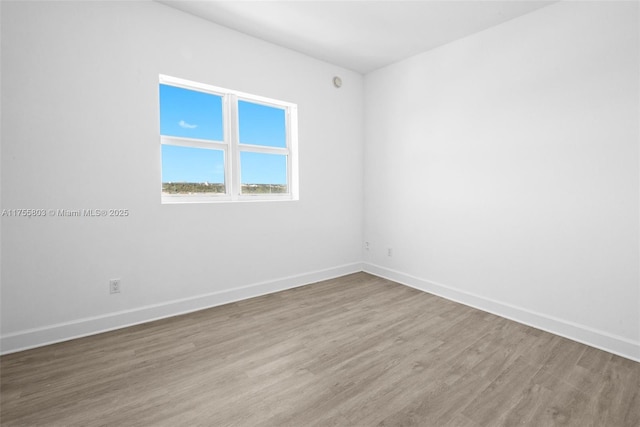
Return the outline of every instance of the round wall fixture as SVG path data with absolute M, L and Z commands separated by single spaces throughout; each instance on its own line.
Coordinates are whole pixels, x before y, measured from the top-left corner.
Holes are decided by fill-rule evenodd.
M 333 84 L 336 88 L 340 88 L 342 85 L 342 79 L 340 77 L 336 76 L 333 79 Z

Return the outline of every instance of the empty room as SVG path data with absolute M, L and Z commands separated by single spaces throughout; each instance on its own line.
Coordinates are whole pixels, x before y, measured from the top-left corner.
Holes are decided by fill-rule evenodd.
M 640 9 L 638 1 L 195 1 L 159 0 L 103 1 L 1 1 L 1 36 L 0 426 L 39 426 L 640 426 Z

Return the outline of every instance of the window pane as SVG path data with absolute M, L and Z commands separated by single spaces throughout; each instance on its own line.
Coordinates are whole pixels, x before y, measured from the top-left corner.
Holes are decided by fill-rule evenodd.
M 286 137 L 285 110 L 280 108 L 271 107 L 244 101 L 238 101 L 239 138 L 241 144 L 246 144 L 286 148 Z
M 222 150 L 205 149 L 162 144 L 162 194 L 225 193 L 224 174 L 224 154 Z
M 210 94 L 168 85 L 160 84 L 160 129 L 161 135 L 223 141 L 222 97 Z
M 287 180 L 287 155 L 279 155 L 249 152 L 240 152 L 241 168 L 241 174 L 242 194 L 288 193 Z

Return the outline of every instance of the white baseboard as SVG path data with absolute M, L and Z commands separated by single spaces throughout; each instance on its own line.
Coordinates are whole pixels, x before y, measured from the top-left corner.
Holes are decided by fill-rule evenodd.
M 7 334 L 0 338 L 0 354 L 6 354 L 109 331 L 204 309 L 246 299 L 297 287 L 362 271 L 362 263 L 354 263 L 258 283 L 246 286 L 143 307 L 64 323 Z
M 109 331 L 187 313 L 330 279 L 362 271 L 400 283 L 404 285 L 516 321 L 636 361 L 640 362 L 640 342 L 631 340 L 585 326 L 470 293 L 394 270 L 368 263 L 355 263 L 336 267 L 258 283 L 246 286 L 138 308 L 64 323 L 7 334 L 0 337 L 0 354 L 6 354 Z
M 539 329 L 636 361 L 640 362 L 640 342 L 631 340 L 602 331 L 526 309 L 470 293 L 394 270 L 368 263 L 364 263 L 363 271 L 429 293 L 509 319 Z

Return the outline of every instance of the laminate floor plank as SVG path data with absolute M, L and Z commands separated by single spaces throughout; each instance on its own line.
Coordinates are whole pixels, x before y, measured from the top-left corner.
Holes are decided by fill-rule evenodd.
M 602 351 L 377 277 L 360 273 L 141 325 L 7 355 L 0 357 L 0 425 L 5 426 L 234 426 L 288 427 L 339 426 L 435 426 L 464 427 L 529 425 L 640 427 L 640 364 Z

